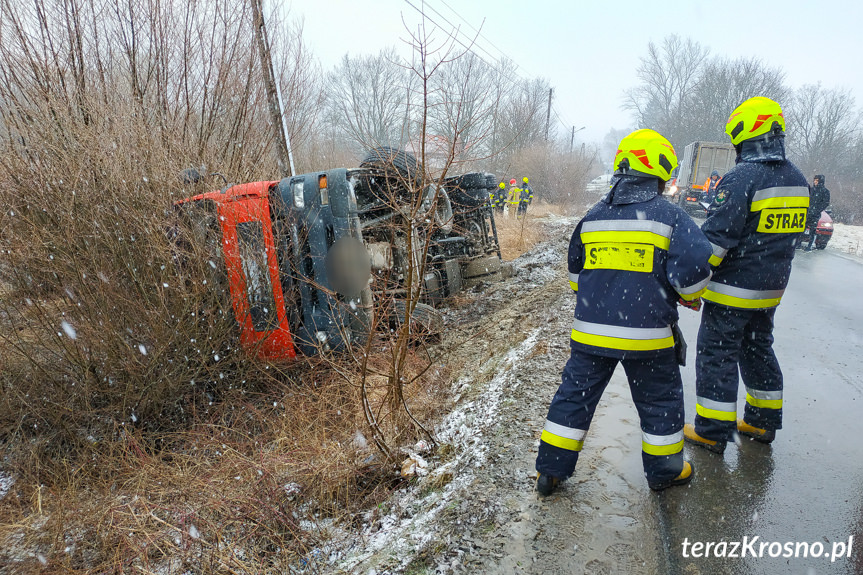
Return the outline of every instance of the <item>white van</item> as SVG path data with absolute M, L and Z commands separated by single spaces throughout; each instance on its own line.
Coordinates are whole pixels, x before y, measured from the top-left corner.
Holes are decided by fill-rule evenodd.
M 586 192 L 589 194 L 603 195 L 609 191 L 612 174 L 605 174 L 592 179 L 586 186 Z

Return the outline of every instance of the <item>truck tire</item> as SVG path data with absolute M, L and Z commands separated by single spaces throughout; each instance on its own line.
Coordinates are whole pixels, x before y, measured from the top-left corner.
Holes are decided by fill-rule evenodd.
M 449 191 L 453 204 L 467 208 L 473 208 L 482 206 L 487 204 L 489 200 L 488 174 L 475 172 L 449 178 L 445 181 L 445 185 Z
M 487 188 L 487 184 L 486 173 L 474 172 L 461 175 L 456 178 L 454 183 L 459 187 L 463 189 Z
M 360 163 L 360 167 L 371 167 L 383 169 L 386 172 L 394 169 L 402 177 L 415 182 L 421 180 L 423 173 L 423 168 L 421 163 L 412 154 L 396 148 L 383 146 L 374 148 L 367 153 L 365 159 Z

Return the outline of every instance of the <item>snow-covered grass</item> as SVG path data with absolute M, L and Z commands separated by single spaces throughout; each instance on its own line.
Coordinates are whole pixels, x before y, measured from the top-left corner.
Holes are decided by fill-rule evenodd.
M 836 251 L 857 256 L 863 256 L 863 226 L 859 226 L 835 223 L 833 235 L 828 244 L 827 248 Z

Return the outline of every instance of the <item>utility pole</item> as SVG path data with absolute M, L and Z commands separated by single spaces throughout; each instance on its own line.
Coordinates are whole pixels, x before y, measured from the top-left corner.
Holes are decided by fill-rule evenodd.
M 547 118 L 545 132 L 545 140 L 548 141 L 549 129 L 550 123 L 550 119 L 552 100 L 553 88 L 550 88 L 549 91 L 548 105 L 547 114 Z
M 277 158 L 282 177 L 288 177 L 292 175 L 293 169 L 293 163 L 290 151 L 289 140 L 282 110 L 280 92 L 276 83 L 269 43 L 263 16 L 262 0 L 250 0 L 253 13 L 253 21 L 259 52 L 260 60 L 272 123 L 275 130 L 275 145 L 277 153 Z
M 585 126 L 584 126 L 580 128 L 576 129 L 575 126 L 572 126 L 571 138 L 570 143 L 570 155 L 572 154 L 573 150 L 574 140 L 574 136 L 576 132 L 580 132 L 581 130 L 585 129 Z M 584 143 L 582 143 L 582 152 L 583 154 L 584 147 Z

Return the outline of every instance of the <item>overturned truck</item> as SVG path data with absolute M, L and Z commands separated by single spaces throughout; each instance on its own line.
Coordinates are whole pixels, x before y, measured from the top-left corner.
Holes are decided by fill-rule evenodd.
M 488 199 L 497 186 L 493 174 L 471 173 L 428 181 L 419 162 L 409 153 L 388 148 L 373 149 L 358 168 L 341 168 L 303 174 L 278 180 L 232 185 L 181 200 L 174 205 L 185 231 L 197 245 L 204 247 L 215 277 L 214 288 L 229 295 L 242 346 L 265 360 L 295 359 L 297 353 L 314 354 L 323 349 L 336 350 L 367 340 L 376 323 L 375 308 L 392 319 L 405 318 L 407 307 L 426 332 L 440 331 L 442 319 L 434 307 L 450 295 L 481 282 L 497 280 L 503 272 L 493 212 Z

